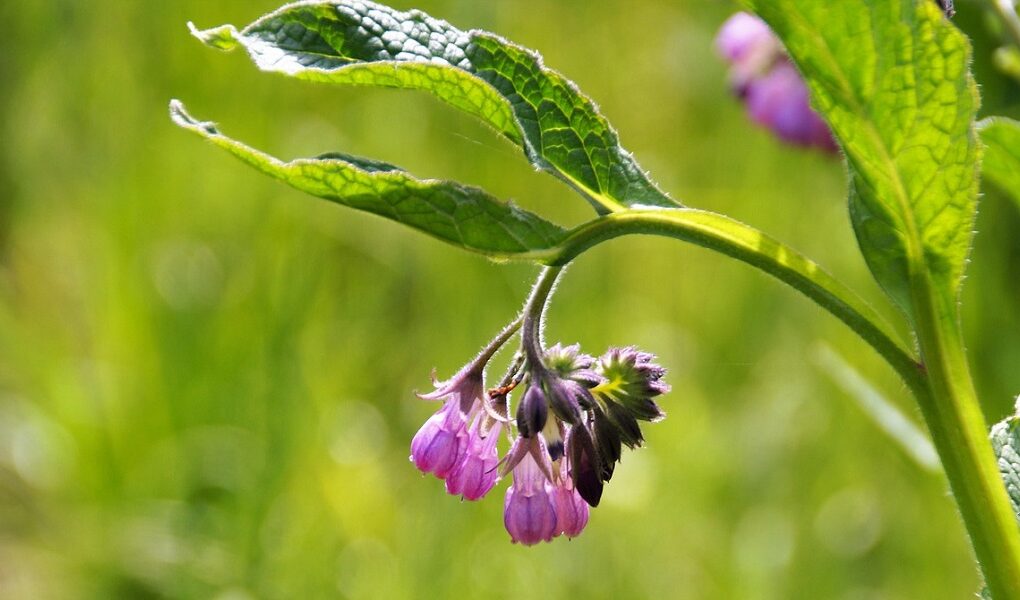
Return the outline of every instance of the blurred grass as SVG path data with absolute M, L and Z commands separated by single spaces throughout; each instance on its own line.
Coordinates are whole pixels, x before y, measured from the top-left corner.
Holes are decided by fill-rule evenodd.
M 658 353 L 670 372 L 669 419 L 648 429 L 648 449 L 628 454 L 583 537 L 530 549 L 510 545 L 501 523 L 502 487 L 481 503 L 459 503 L 406 462 L 409 439 L 433 408 L 413 399 L 412 390 L 428 388 L 430 369 L 449 375 L 518 310 L 535 268 L 492 264 L 379 220 L 299 196 L 174 128 L 165 114 L 168 98 L 178 97 L 240 139 L 285 157 L 339 150 L 392 161 L 420 175 L 462 179 L 570 224 L 588 217 L 588 208 L 556 182 L 533 172 L 513 149 L 483 127 L 420 94 L 311 86 L 255 72 L 244 56 L 211 52 L 190 38 L 183 24 L 243 23 L 276 6 L 275 1 L 51 2 L 0 5 L 7 32 L 0 44 L 0 439 L 0 596 L 7 598 L 321 598 L 514 597 L 570 593 L 609 598 L 967 598 L 977 587 L 975 568 L 943 479 L 917 469 L 813 363 L 814 342 L 824 338 L 915 420 L 917 413 L 895 376 L 840 324 L 795 293 L 729 260 L 664 239 L 628 239 L 608 243 L 577 260 L 558 291 L 546 333 L 549 341 L 580 342 L 590 353 L 631 342 Z M 747 123 L 726 89 L 722 64 L 711 53 L 711 36 L 731 8 L 714 0 L 633 2 L 423 0 L 412 4 L 463 27 L 488 28 L 536 49 L 598 101 L 643 165 L 678 199 L 748 221 L 814 257 L 896 318 L 869 277 L 847 224 L 842 166 L 831 160 L 783 147 Z M 1019 215 L 993 195 L 984 198 L 965 301 L 965 321 L 988 417 L 999 419 L 1020 387 Z M 1014 110 L 1015 88 L 986 74 L 986 111 Z

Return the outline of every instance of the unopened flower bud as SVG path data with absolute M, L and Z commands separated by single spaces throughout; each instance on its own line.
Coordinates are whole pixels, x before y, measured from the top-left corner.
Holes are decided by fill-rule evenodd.
M 578 424 L 571 429 L 567 444 L 567 452 L 569 457 L 571 476 L 574 486 L 582 498 L 592 507 L 598 506 L 603 490 L 603 481 L 601 474 L 600 458 L 595 448 L 592 437 L 585 424 Z
M 542 431 L 545 426 L 548 416 L 548 409 L 545 396 L 537 382 L 533 382 L 529 387 L 518 407 L 516 416 L 518 429 L 522 437 L 529 438 Z
M 579 400 L 584 394 L 590 395 L 581 385 L 574 381 L 561 379 L 553 375 L 546 380 L 546 387 L 549 403 L 556 417 L 570 425 L 576 424 L 580 421 L 582 412 Z
M 597 404 L 593 411 L 593 418 L 596 449 L 601 457 L 601 464 L 602 468 L 600 475 L 603 481 L 609 481 L 612 477 L 616 463 L 621 459 L 622 451 L 622 442 L 617 428 L 608 418 L 604 411 Z

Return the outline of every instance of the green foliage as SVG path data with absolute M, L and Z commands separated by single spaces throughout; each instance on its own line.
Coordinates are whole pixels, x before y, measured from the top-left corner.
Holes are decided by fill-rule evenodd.
M 992 427 L 990 435 L 994 451 L 997 458 L 1000 472 L 1008 493 L 1011 506 L 1015 514 L 1020 518 L 1020 413 L 1008 417 Z
M 499 258 L 527 258 L 531 252 L 547 249 L 559 242 L 565 232 L 562 228 L 511 204 L 499 201 L 480 189 L 446 181 L 417 179 L 395 166 L 377 161 L 335 153 L 315 159 L 303 159 L 285 162 L 263 153 L 221 134 L 212 123 L 197 121 L 188 114 L 182 104 L 174 100 L 170 106 L 171 117 L 176 124 L 203 137 L 262 172 L 312 195 L 385 217 L 466 249 Z
M 983 175 L 994 183 L 1020 206 L 1020 122 L 1002 117 L 995 117 L 980 121 L 979 128 L 981 138 L 986 146 L 982 167 Z
M 824 114 L 846 155 L 850 174 L 850 204 L 852 220 L 863 253 L 878 282 L 908 315 L 915 316 L 914 280 L 929 277 L 946 306 L 955 306 L 971 242 L 976 203 L 979 147 L 974 130 L 974 116 L 978 107 L 976 88 L 969 71 L 970 48 L 965 36 L 949 23 L 934 2 L 849 0 L 836 3 L 783 1 L 750 2 L 780 36 L 808 82 L 817 108 Z
M 843 326 L 775 283 L 713 253 L 637 235 L 595 248 L 570 270 L 552 305 L 547 338 L 597 347 L 633 343 L 660 351 L 675 386 L 667 420 L 648 431 L 648 446 L 627 459 L 584 535 L 568 544 L 527 549 L 508 544 L 497 501 L 462 504 L 408 464 L 408 441 L 433 408 L 413 399 L 434 366 L 445 377 L 517 310 L 532 267 L 495 264 L 427 240 L 375 216 L 304 200 L 169 124 L 163 109 L 172 96 L 282 157 L 309 156 L 334 148 L 382 158 L 418 173 L 477 183 L 536 212 L 544 202 L 562 223 L 578 221 L 584 205 L 553 206 L 559 183 L 534 172 L 469 119 L 414 94 L 305 85 L 264 76 L 238 56 L 212 56 L 180 26 L 188 19 L 216 25 L 280 3 L 233 0 L 146 3 L 96 0 L 89 2 L 0 2 L 4 23 L 0 180 L 5 180 L 0 259 L 0 592 L 18 598 L 517 598 L 531 595 L 631 598 L 966 598 L 978 584 L 966 537 L 943 480 L 919 469 L 823 376 L 804 365 L 820 336 L 842 352 L 911 418 L 900 381 Z M 726 92 L 723 68 L 708 41 L 732 8 L 715 0 L 465 2 L 403 0 L 409 5 L 528 41 L 593 95 L 664 186 L 699 205 L 753 223 L 828 266 L 870 300 L 881 300 L 846 222 L 844 169 L 833 161 L 782 146 L 748 124 Z M 979 362 L 990 415 L 999 413 L 1020 387 L 1020 339 L 1002 333 L 1013 325 L 1018 286 L 1001 257 L 1020 237 L 1020 218 L 987 205 L 965 288 L 969 346 Z M 987 103 L 1007 98 L 982 78 Z M 964 27 L 975 12 L 964 9 L 954 22 Z
M 376 3 L 351 0 L 327 0 L 289 4 L 240 30 L 230 25 L 193 33 L 206 44 L 223 50 L 242 45 L 259 68 L 311 81 L 340 84 L 422 89 L 459 109 L 476 116 L 523 149 L 531 164 L 558 177 L 589 200 L 600 213 L 634 205 L 679 206 L 651 182 L 630 154 L 620 146 L 618 136 L 591 100 L 582 94 L 572 82 L 543 65 L 540 55 L 485 31 L 461 31 L 420 11 L 401 12 Z
M 963 343 L 958 304 L 976 213 L 980 148 L 974 122 L 979 103 L 975 84 L 969 70 L 970 43 L 932 2 L 905 0 L 885 2 L 851 1 L 832 3 L 787 1 L 751 3 L 773 27 L 807 80 L 817 107 L 824 114 L 846 154 L 850 179 L 850 214 L 862 253 L 879 284 L 910 318 L 919 348 L 923 384 L 912 388 L 929 428 L 992 596 L 1011 598 L 1020 587 L 1020 536 L 995 466 Z
M 425 89 L 457 107 L 478 116 L 524 148 L 532 163 L 561 177 L 603 211 L 621 213 L 602 217 L 566 233 L 530 214 L 500 229 L 496 218 L 474 223 L 478 209 L 456 212 L 446 209 L 437 221 L 434 205 L 413 210 L 414 226 L 472 250 L 494 255 L 563 264 L 593 245 L 626 232 L 655 233 L 676 237 L 720 251 L 753 265 L 794 286 L 847 322 L 899 369 L 913 375 L 914 363 L 867 304 L 817 265 L 751 227 L 715 213 L 684 209 L 653 187 L 625 150 L 618 146 L 616 134 L 587 98 L 559 74 L 544 67 L 538 55 L 483 31 L 462 32 L 417 10 L 404 13 L 373 3 L 335 0 L 288 5 L 239 31 L 232 24 L 192 33 L 206 44 L 223 50 L 243 46 L 260 68 L 313 81 Z M 346 179 L 333 177 L 331 186 L 324 189 L 320 177 L 306 177 L 310 164 L 322 168 L 323 161 L 297 161 L 286 166 L 187 118 L 176 118 L 177 123 L 211 139 L 256 167 L 308 192 L 393 218 L 391 204 L 401 197 L 400 186 L 410 182 L 404 175 L 398 185 L 389 187 L 390 200 L 372 200 Z M 527 239 L 485 241 L 484 236 L 491 231 L 502 237 L 522 229 L 543 231 Z M 498 202 L 476 189 L 474 203 L 488 207 L 482 212 L 494 217 Z M 350 163 L 329 162 L 329 168 L 354 173 Z M 393 175 L 373 175 L 373 179 L 394 183 Z M 448 192 L 454 184 L 444 183 L 442 189 Z

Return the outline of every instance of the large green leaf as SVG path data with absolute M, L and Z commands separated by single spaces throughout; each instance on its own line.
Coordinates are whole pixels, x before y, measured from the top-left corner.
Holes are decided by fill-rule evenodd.
M 494 257 L 527 259 L 558 244 L 566 234 L 562 228 L 518 207 L 498 200 L 478 188 L 447 181 L 418 179 L 393 165 L 337 153 L 315 158 L 283 162 L 221 134 L 212 123 L 199 121 L 190 116 L 179 101 L 171 101 L 170 114 L 176 124 L 203 137 L 261 171 L 307 193 L 341 204 L 388 218 L 463 248 Z
M 618 136 L 594 104 L 571 81 L 543 65 L 540 55 L 485 31 L 463 31 L 416 10 L 402 12 L 370 2 L 355 0 L 333 0 L 291 3 L 238 31 L 232 24 L 193 33 L 206 44 L 222 49 L 245 48 L 259 68 L 314 82 L 421 89 L 481 119 L 519 146 L 533 165 L 560 178 L 589 200 L 601 213 L 636 205 L 675 207 L 680 205 L 658 189 L 619 142 Z
M 816 107 L 824 114 L 847 157 L 850 174 L 850 206 L 854 228 L 867 263 L 884 290 L 913 318 L 916 306 L 911 294 L 922 287 L 933 290 L 944 307 L 954 306 L 969 251 L 976 207 L 979 148 L 973 120 L 979 104 L 975 85 L 968 69 L 971 51 L 967 40 L 946 18 L 935 3 L 912 0 L 842 0 L 838 2 L 794 0 L 750 0 L 752 7 L 773 27 L 806 77 Z
M 982 141 L 986 144 L 986 148 L 982 166 L 983 176 L 992 181 L 1016 202 L 1020 207 L 1020 122 L 1002 117 L 994 117 L 980 121 L 979 126 Z

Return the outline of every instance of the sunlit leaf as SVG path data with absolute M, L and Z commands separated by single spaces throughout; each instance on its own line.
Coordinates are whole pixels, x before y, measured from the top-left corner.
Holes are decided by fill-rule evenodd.
M 181 103 L 174 101 L 170 107 L 171 116 L 176 124 L 205 138 L 259 170 L 301 191 L 347 206 L 388 218 L 463 248 L 495 257 L 529 258 L 532 252 L 548 249 L 560 242 L 565 232 L 562 228 L 516 206 L 498 200 L 480 189 L 448 181 L 419 179 L 390 164 L 334 153 L 314 159 L 301 159 L 285 162 L 254 149 L 221 134 L 212 123 L 198 121 L 188 114 Z
M 973 123 L 978 104 L 975 84 L 969 72 L 970 46 L 965 37 L 950 23 L 935 2 L 843 0 L 839 2 L 767 1 L 753 0 L 749 3 L 773 27 L 806 77 L 817 108 L 824 114 L 846 155 L 850 174 L 850 207 L 854 227 L 866 261 L 883 289 L 909 314 L 914 314 L 912 291 L 922 277 L 930 282 L 944 308 L 955 305 L 969 251 L 976 207 L 979 146 Z
M 206 44 L 220 49 L 245 48 L 260 69 L 315 82 L 419 89 L 479 118 L 520 147 L 533 165 L 558 177 L 588 199 L 602 213 L 633 205 L 680 206 L 656 187 L 628 152 L 620 146 L 617 134 L 595 106 L 571 81 L 544 66 L 540 55 L 485 31 L 463 31 L 416 10 L 402 12 L 374 3 L 355 0 L 334 0 L 289 4 L 238 31 L 232 24 L 193 33 Z

